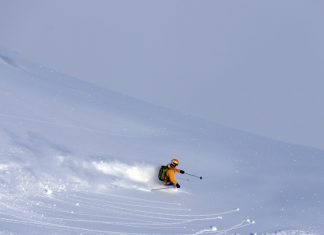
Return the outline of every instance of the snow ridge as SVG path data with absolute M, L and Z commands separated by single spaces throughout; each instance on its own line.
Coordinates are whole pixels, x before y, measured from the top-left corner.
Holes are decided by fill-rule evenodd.
M 0 234 L 177 234 L 253 234 L 257 231 L 283 231 L 276 234 L 318 234 L 303 232 L 312 227 L 314 231 L 324 231 L 322 216 L 324 192 L 319 187 L 323 174 L 323 151 L 282 143 L 223 127 L 129 98 L 97 87 L 27 61 L 16 54 L 0 49 Z M 181 160 L 179 167 L 187 172 L 203 175 L 203 181 L 186 175 L 177 175 L 177 179 L 181 185 L 181 189 L 163 190 L 152 192 L 151 188 L 162 187 L 157 178 L 158 167 L 169 162 L 174 153 Z M 286 228 L 301 228 L 298 230 L 281 230 L 283 223 Z

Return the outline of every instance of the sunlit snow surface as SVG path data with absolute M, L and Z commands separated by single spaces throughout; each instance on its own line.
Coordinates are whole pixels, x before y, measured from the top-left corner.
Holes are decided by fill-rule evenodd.
M 252 135 L 209 123 L 108 91 L 24 60 L 19 55 L 2 49 L 0 55 L 0 234 L 251 234 L 304 235 L 324 233 L 323 197 L 324 191 L 323 151 L 279 142 Z M 203 176 L 203 180 L 186 175 L 177 175 L 182 189 L 150 190 L 164 187 L 156 180 L 159 165 L 168 163 L 174 153 L 181 160 L 180 168 L 195 175 Z

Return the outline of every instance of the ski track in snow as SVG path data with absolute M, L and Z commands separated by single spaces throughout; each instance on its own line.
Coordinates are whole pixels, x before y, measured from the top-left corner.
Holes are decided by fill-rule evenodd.
M 135 232 L 126 232 L 122 228 L 131 228 L 143 230 L 150 229 L 162 231 L 170 228 L 175 232 L 167 234 L 201 234 L 205 233 L 216 234 L 221 234 L 241 228 L 252 224 L 252 222 L 245 221 L 229 228 L 218 231 L 206 229 L 192 233 L 188 232 L 194 228 L 192 222 L 207 220 L 213 221 L 221 219 L 220 215 L 230 214 L 239 211 L 236 209 L 218 213 L 208 214 L 178 214 L 180 209 L 183 211 L 189 211 L 188 209 L 168 207 L 163 209 L 173 211 L 173 214 L 155 212 L 162 209 L 155 205 L 166 204 L 162 201 L 153 201 L 145 200 L 144 204 L 137 203 L 143 200 L 140 198 L 127 198 L 128 201 L 135 201 L 133 207 L 138 207 L 145 208 L 145 210 L 130 209 L 130 203 L 124 203 L 124 199 L 112 194 L 111 198 L 107 193 L 107 199 L 95 199 L 99 196 L 95 194 L 89 194 L 86 197 L 83 193 L 73 192 L 69 196 L 39 195 L 29 198 L 15 199 L 14 207 L 4 203 L 0 203 L 1 207 L 0 214 L 1 214 L 0 221 L 4 222 L 36 227 L 48 226 L 53 229 L 53 233 L 61 230 L 78 231 L 84 231 L 101 234 L 157 234 L 159 233 Z M 92 229 L 86 226 L 86 224 L 94 225 L 99 224 L 102 226 L 116 226 L 120 228 L 115 230 L 104 230 Z M 75 226 L 74 223 L 78 224 L 82 223 L 84 226 Z M 114 210 L 109 210 L 104 206 L 108 206 Z M 176 207 L 182 207 L 177 202 Z M 121 206 L 109 206 L 117 204 Z M 156 222 L 157 220 L 166 222 Z

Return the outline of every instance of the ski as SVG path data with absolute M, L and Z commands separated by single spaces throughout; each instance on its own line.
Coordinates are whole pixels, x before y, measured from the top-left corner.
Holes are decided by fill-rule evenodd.
M 170 187 L 163 187 L 159 188 L 154 188 L 150 190 L 152 191 L 156 191 L 161 190 L 170 189 Z

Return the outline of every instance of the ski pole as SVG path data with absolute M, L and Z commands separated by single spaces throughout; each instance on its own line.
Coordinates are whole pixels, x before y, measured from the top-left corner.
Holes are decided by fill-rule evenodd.
M 202 176 L 199 176 L 188 173 L 185 173 L 185 174 L 198 178 L 202 180 Z

